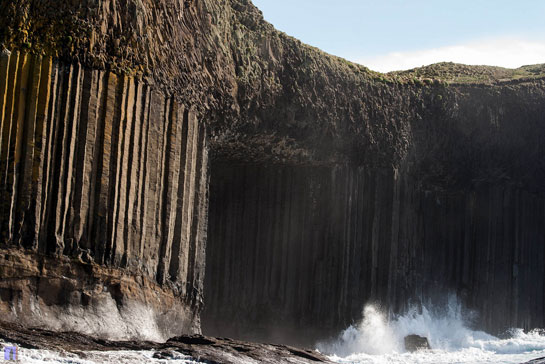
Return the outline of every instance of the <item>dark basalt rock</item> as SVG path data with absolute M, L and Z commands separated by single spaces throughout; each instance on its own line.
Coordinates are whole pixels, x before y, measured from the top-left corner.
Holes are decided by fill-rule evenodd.
M 413 352 L 419 350 L 431 349 L 428 339 L 424 337 L 418 335 L 412 334 L 411 335 L 407 335 L 404 339 L 404 343 L 406 351 Z
M 154 353 L 153 358 L 159 359 L 163 359 L 167 360 L 172 359 L 175 357 L 175 353 L 173 351 L 169 350 L 162 350 Z
M 534 359 L 523 364 L 545 364 L 545 357 L 540 358 Z
M 214 343 L 214 341 L 210 340 L 205 337 L 201 335 L 195 335 L 193 336 L 181 336 L 172 338 L 167 341 L 169 343 L 180 343 L 190 345 L 209 345 Z
M 0 54 L 0 249 L 7 257 L 0 260 L 0 314 L 29 325 L 41 318 L 30 315 L 35 304 L 55 319 L 86 306 L 85 318 L 107 302 L 124 316 L 135 302 L 153 310 L 155 323 L 169 336 L 200 332 L 200 312 L 206 300 L 203 328 L 207 334 L 306 344 L 337 332 L 361 317 L 361 306 L 371 300 L 400 313 L 409 301 L 444 296 L 444 290 L 456 292 L 469 307 L 482 313 L 479 325 L 495 333 L 509 327 L 544 327 L 544 306 L 545 262 L 545 82 L 543 65 L 512 70 L 444 64 L 386 75 L 326 54 L 274 29 L 248 0 L 122 0 L 51 1 L 8 1 L 0 16 L 0 43 L 11 51 Z M 74 323 L 69 315 L 61 324 Z M 208 152 L 212 161 L 209 175 Z
M 22 326 L 3 322 L 0 326 L 0 339 L 28 349 L 44 349 L 69 352 L 84 356 L 86 351 L 147 350 L 154 350 L 153 358 L 169 360 L 176 357 L 178 352 L 205 363 L 240 364 L 251 362 L 272 363 L 331 363 L 327 358 L 317 352 L 280 345 L 272 345 L 246 342 L 234 340 L 199 336 L 182 336 L 174 338 L 164 343 L 158 343 L 146 341 L 117 341 L 101 340 L 85 335 L 69 332 L 56 332 L 40 329 L 27 329 Z

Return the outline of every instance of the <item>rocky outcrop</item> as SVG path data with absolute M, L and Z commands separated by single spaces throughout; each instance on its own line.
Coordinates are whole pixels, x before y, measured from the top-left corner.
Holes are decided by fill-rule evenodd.
M 400 162 L 387 168 L 353 162 L 312 165 L 283 165 L 214 161 L 212 169 L 211 200 L 203 328 L 206 333 L 310 345 L 313 341 L 327 338 L 360 318 L 363 304 L 376 301 L 394 313 L 402 312 L 413 303 L 440 303 L 455 292 L 467 306 L 478 313 L 476 325 L 496 334 L 512 327 L 532 328 L 545 326 L 543 266 L 545 233 L 544 156 L 545 97 L 543 80 L 492 85 L 452 85 L 439 97 L 423 98 L 417 118 L 407 123 L 409 144 L 407 153 Z
M 2 55 L 0 73 L 1 152 L 0 156 L 2 249 L 10 249 L 5 262 L 12 272 L 26 272 L 25 258 L 10 259 L 16 248 L 39 262 L 55 260 L 85 267 L 61 280 L 89 277 L 90 286 L 64 285 L 60 292 L 75 292 L 76 297 L 91 292 L 115 301 L 121 317 L 128 301 L 143 302 L 163 316 L 168 307 L 147 298 L 148 283 L 132 286 L 137 292 L 126 302 L 100 289 L 100 282 L 145 277 L 152 288 L 177 298 L 184 317 L 180 330 L 198 331 L 205 260 L 207 266 L 205 330 L 211 334 L 297 342 L 327 336 L 359 318 L 364 302 L 376 300 L 398 313 L 410 302 L 440 299 L 445 291 L 456 291 L 468 306 L 481 311 L 481 326 L 494 331 L 510 326 L 543 326 L 543 242 L 545 151 L 545 83 L 543 65 L 511 70 L 443 64 L 405 72 L 384 75 L 324 53 L 275 30 L 248 0 L 158 0 L 38 1 L 10 1 L 0 15 L 0 43 L 15 52 Z M 4 306 L 15 317 L 18 305 L 30 294 L 43 310 L 51 299 L 40 295 L 39 280 L 47 275 L 39 268 L 25 290 L 27 275 L 14 273 L 2 282 Z M 208 151 L 212 163 L 210 232 L 207 226 Z M 55 317 L 81 305 L 58 301 Z M 210 238 L 205 259 L 204 246 L 208 231 Z
M 541 364 L 545 363 L 545 358 L 539 358 L 532 360 L 526 363 L 523 364 Z
M 2 322 L 11 321 L 27 327 L 40 327 L 58 331 L 73 331 L 97 337 L 121 340 L 129 338 L 162 341 L 181 333 L 200 332 L 198 311 L 195 306 L 168 287 L 160 285 L 140 272 L 129 272 L 122 269 L 83 262 L 76 258 L 64 256 L 58 257 L 50 257 L 35 253 L 23 252 L 17 249 L 3 249 L 0 261 L 0 310 L 2 314 Z
M 427 338 L 418 335 L 410 334 L 412 335 L 407 335 L 404 339 L 404 345 L 406 350 L 410 352 L 413 352 L 419 350 L 431 349 Z
M 174 337 L 164 343 L 160 343 L 145 341 L 112 341 L 99 339 L 73 332 L 61 330 L 55 332 L 33 328 L 29 329 L 20 325 L 2 323 L 0 327 L 0 340 L 15 344 L 23 348 L 56 351 L 64 354 L 68 353 L 73 357 L 99 362 L 106 357 L 111 361 L 111 355 L 116 355 L 118 360 L 139 360 L 127 355 L 127 351 L 155 351 L 152 358 L 165 360 L 180 359 L 191 360 L 197 362 L 229 364 L 239 364 L 256 363 L 279 364 L 333 363 L 323 355 L 314 351 L 287 346 L 252 343 L 229 339 L 214 338 L 197 335 Z M 19 360 L 25 360 L 25 353 L 19 352 Z M 123 350 L 128 359 L 123 358 Z M 121 351 L 117 356 L 114 351 Z
M 94 301 L 94 294 L 104 274 L 99 266 L 124 270 L 113 275 L 133 274 L 170 288 L 171 294 L 179 298 L 180 316 L 186 316 L 179 325 L 177 332 L 199 332 L 198 313 L 201 305 L 208 194 L 208 154 L 205 128 L 190 110 L 181 106 L 173 99 L 134 78 L 118 76 L 113 73 L 86 69 L 77 64 L 61 64 L 49 58 L 16 52 L 2 55 L 0 69 L 1 154 L 0 158 L 2 189 L 1 223 L 2 247 L 25 248 L 36 269 L 29 269 L 26 263 L 6 257 L 3 261 L 2 290 L 4 308 L 11 319 L 41 320 L 40 309 L 55 305 L 80 304 L 71 301 L 70 296 L 81 294 L 82 299 Z M 44 255 L 76 259 L 86 266 L 66 277 L 56 273 L 54 278 L 49 277 Z M 145 287 L 136 300 L 154 310 Z M 120 292 L 118 297 L 111 295 L 121 312 L 127 294 Z M 91 280 L 89 287 L 70 283 L 79 276 Z M 49 284 L 58 297 L 51 298 L 49 290 L 40 288 Z M 165 307 L 159 298 L 157 309 L 161 312 Z M 17 272 L 30 271 L 17 279 Z

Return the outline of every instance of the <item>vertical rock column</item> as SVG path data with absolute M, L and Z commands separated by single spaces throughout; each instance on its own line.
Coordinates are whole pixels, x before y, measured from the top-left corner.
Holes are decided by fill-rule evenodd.
M 206 334 L 310 345 L 316 340 L 328 338 L 361 318 L 363 306 L 367 303 L 376 303 L 392 314 L 404 312 L 411 304 L 443 305 L 452 292 L 479 314 L 477 324 L 483 329 L 498 333 L 512 327 L 534 328 L 544 326 L 544 262 L 545 256 L 545 197 L 509 184 L 493 183 L 477 183 L 466 190 L 427 190 L 404 171 L 340 165 L 326 166 L 277 166 L 239 165 L 217 162 L 212 169 L 210 227 L 207 251 L 206 306 L 203 316 L 203 329 Z
M 142 274 L 162 285 L 166 284 L 198 313 L 201 304 L 208 198 L 208 159 L 206 131 L 193 112 L 171 96 L 167 96 L 136 79 L 103 71 L 86 69 L 77 64 L 61 64 L 49 58 L 15 52 L 5 53 L 0 57 L 0 205 L 1 247 L 6 248 L 25 248 L 40 254 L 74 257 L 86 262 L 126 269 L 130 272 Z

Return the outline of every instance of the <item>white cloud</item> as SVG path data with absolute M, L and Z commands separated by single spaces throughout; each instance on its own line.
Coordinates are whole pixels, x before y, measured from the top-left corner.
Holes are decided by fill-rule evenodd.
M 545 41 L 532 41 L 516 38 L 496 38 L 492 39 L 482 40 L 456 45 L 424 50 L 403 52 L 395 52 L 380 56 L 360 59 L 356 59 L 355 62 L 362 64 L 375 71 L 386 72 L 397 70 L 404 70 L 440 62 L 452 62 L 473 65 L 488 65 L 515 68 L 525 65 L 545 63 Z

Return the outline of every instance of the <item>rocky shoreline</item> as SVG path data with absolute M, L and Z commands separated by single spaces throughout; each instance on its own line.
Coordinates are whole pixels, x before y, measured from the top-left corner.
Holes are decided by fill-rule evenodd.
M 29 349 L 47 350 L 74 354 L 85 359 L 90 351 L 155 351 L 153 357 L 157 359 L 170 359 L 182 354 L 191 358 L 197 362 L 231 364 L 254 363 L 331 363 L 326 357 L 315 351 L 288 346 L 253 343 L 225 338 L 215 338 L 198 335 L 190 335 L 174 337 L 163 343 L 148 341 L 113 341 L 101 339 L 73 332 L 57 332 L 35 328 L 27 328 L 17 324 L 2 322 L 0 326 L 0 341 L 15 344 L 19 347 Z
M 15 323 L 0 322 L 0 342 L 4 345 L 15 345 L 18 349 L 18 362 L 27 362 L 31 353 L 35 354 L 40 351 L 47 353 L 40 360 L 47 362 L 54 361 L 75 363 L 86 362 L 121 362 L 125 363 L 150 362 L 169 362 L 223 364 L 273 363 L 283 364 L 334 363 L 316 350 L 298 348 L 290 346 L 261 343 L 255 343 L 227 338 L 217 338 L 200 335 L 186 335 L 174 337 L 163 343 L 148 341 L 131 340 L 123 341 L 108 340 L 73 332 L 58 332 L 37 328 L 29 328 Z M 540 357 L 521 364 L 545 364 L 545 357 Z
M 452 291 L 466 307 L 481 314 L 475 325 L 496 336 L 512 326 L 528 330 L 545 327 L 545 143 L 545 64 L 511 69 L 445 63 L 384 75 L 313 48 L 275 29 L 249 0 L 84 0 L 71 2 L 22 0 L 9 2 L 0 14 L 0 310 L 3 320 L 56 331 L 74 331 L 111 339 L 163 340 L 178 335 L 204 334 L 304 346 L 332 336 L 362 318 L 362 306 L 375 301 L 395 313 L 405 312 L 410 302 L 440 304 Z M 143 316 L 140 312 L 161 337 L 141 337 Z M 121 327 L 120 337 L 109 336 Z

